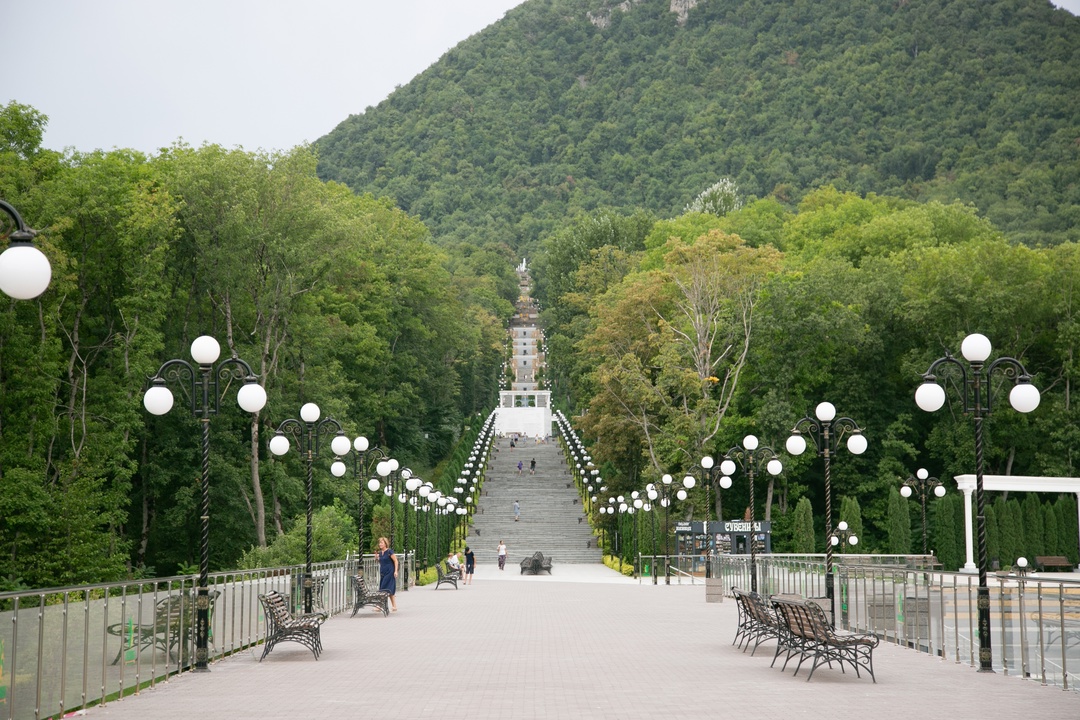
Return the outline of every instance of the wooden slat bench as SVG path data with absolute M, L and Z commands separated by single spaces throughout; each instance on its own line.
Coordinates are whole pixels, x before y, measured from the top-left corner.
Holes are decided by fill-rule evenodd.
M 353 592 L 353 611 L 351 617 L 355 617 L 360 608 L 370 606 L 378 610 L 381 610 L 385 618 L 389 613 L 389 594 L 383 591 L 373 591 L 368 589 L 365 581 L 362 576 L 351 576 L 351 580 Z
M 327 616 L 323 613 L 316 613 L 294 616 L 288 611 L 285 597 L 276 591 L 271 591 L 264 595 L 258 595 L 264 610 L 267 627 L 267 635 L 263 654 L 260 658 L 260 663 L 278 643 L 289 641 L 297 642 L 309 648 L 317 660 L 322 649 L 320 629 Z
M 739 612 L 739 625 L 733 642 L 744 651 L 754 641 L 753 656 L 759 646 L 764 640 L 775 639 L 780 640 L 782 634 L 781 623 L 773 609 L 767 605 L 762 597 L 757 592 L 745 592 L 733 586 L 732 593 L 736 599 Z M 781 650 L 782 643 L 778 643 L 774 660 Z
M 796 676 L 803 662 L 812 657 L 813 662 L 807 682 L 817 667 L 823 664 L 831 665 L 834 660 L 839 663 L 842 673 L 844 663 L 848 663 L 855 670 L 857 677 L 861 677 L 860 668 L 865 669 L 876 684 L 872 662 L 872 651 L 878 644 L 878 638 L 869 634 L 833 630 L 822 608 L 814 602 L 773 597 L 772 602 L 784 629 L 785 638 L 781 640 L 789 649 L 783 670 L 792 656 L 799 654 L 799 663 L 795 671 Z
M 1035 556 L 1035 562 L 1036 566 L 1039 571 L 1044 571 L 1052 569 L 1057 570 L 1072 571 L 1075 566 L 1066 556 Z
M 435 566 L 437 573 L 437 580 L 436 589 L 444 583 L 452 585 L 457 590 L 458 575 L 456 572 L 450 571 L 444 572 L 441 562 L 436 562 Z

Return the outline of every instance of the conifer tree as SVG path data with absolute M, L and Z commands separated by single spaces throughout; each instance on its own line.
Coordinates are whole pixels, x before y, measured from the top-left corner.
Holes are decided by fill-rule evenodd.
M 815 535 L 811 502 L 805 497 L 801 497 L 798 502 L 794 511 L 793 536 L 793 545 L 795 553 L 813 553 L 815 549 Z
M 888 520 L 888 536 L 889 552 L 896 554 L 906 554 L 911 552 L 911 518 L 908 504 L 902 501 L 898 489 L 892 488 L 889 493 L 887 514 Z M 920 553 L 923 547 L 919 545 Z

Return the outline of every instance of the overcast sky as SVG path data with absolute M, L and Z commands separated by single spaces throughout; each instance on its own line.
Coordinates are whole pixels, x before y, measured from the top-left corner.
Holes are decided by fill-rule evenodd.
M 32 106 L 49 117 L 44 146 L 58 150 L 71 146 L 81 151 L 125 146 L 152 153 L 180 138 L 196 147 L 205 141 L 248 149 L 285 149 L 320 138 L 349 116 L 376 105 L 440 58 L 447 50 L 496 21 L 522 0 L 131 0 L 0 0 L 0 19 L 8 42 L 0 66 L 0 106 L 12 100 Z
M 152 153 L 180 138 L 194 146 L 209 142 L 249 149 L 285 149 L 322 137 L 348 116 L 380 103 L 397 85 L 404 85 L 459 42 L 490 25 L 524 0 L 160 0 L 0 0 L 0 17 L 7 43 L 0 69 L 0 105 L 12 100 L 29 105 L 49 116 L 44 145 L 49 148 L 87 150 L 128 147 Z M 1080 14 L 1080 0 L 1059 0 L 1075 14 Z

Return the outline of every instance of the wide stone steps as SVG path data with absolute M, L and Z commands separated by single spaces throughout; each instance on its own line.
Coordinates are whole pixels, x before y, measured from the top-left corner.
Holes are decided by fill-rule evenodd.
M 478 503 L 469 544 L 480 563 L 496 562 L 498 542 L 503 539 L 508 548 L 508 570 L 517 571 L 520 560 L 538 551 L 553 558 L 556 571 L 560 563 L 600 563 L 601 555 L 585 517 L 583 508 L 557 442 L 537 443 L 533 440 L 521 440 L 515 449 L 509 449 L 510 438 L 498 438 L 487 468 L 483 491 Z M 516 499 L 521 506 L 520 521 L 514 521 L 513 504 Z M 530 474 L 529 467 L 531 459 L 536 459 L 536 474 Z M 517 464 L 520 460 L 523 464 L 522 474 L 518 475 Z

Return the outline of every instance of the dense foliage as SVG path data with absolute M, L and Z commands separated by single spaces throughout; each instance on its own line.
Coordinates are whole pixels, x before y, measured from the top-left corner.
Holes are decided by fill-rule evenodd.
M 1080 102 L 1080 19 L 1044 0 L 838 0 L 824 1 L 699 0 L 681 22 L 668 0 L 530 0 L 447 53 L 441 60 L 376 107 L 351 117 L 320 141 L 319 175 L 389 198 L 449 239 L 511 241 L 524 251 L 557 228 L 565 216 L 604 207 L 643 209 L 668 218 L 719 176 L 731 176 L 749 197 L 774 197 L 792 206 L 809 190 L 828 184 L 845 191 L 974 204 L 1008 236 L 1033 246 L 1080 239 Z
M 961 339 L 973 331 L 989 336 L 998 354 L 1021 359 L 1042 392 L 1041 406 L 1029 416 L 1012 411 L 1006 399 L 1008 378 L 995 374 L 992 415 L 984 422 L 986 473 L 1077 477 L 1080 410 L 1071 398 L 1080 347 L 1080 315 L 1075 301 L 1080 274 L 1080 245 L 1066 241 L 1035 249 L 1011 241 L 970 207 L 842 192 L 829 186 L 808 193 L 793 213 L 771 200 L 754 201 L 721 217 L 691 212 L 664 221 L 600 211 L 572 219 L 545 240 L 534 269 L 552 365 L 548 372 L 613 492 L 630 493 L 665 473 L 702 475 L 697 463 L 704 454 L 718 458 L 750 432 L 783 454 L 784 472 L 777 480 L 759 471 L 755 517 L 774 520 L 774 550 L 824 548 L 824 492 L 821 461 L 812 451 L 793 458 L 782 451 L 795 423 L 826 399 L 864 428 L 870 450 L 856 457 L 841 446 L 831 462 L 833 525 L 845 519 L 860 538 L 859 551 L 922 551 L 917 502 L 900 501 L 896 489 L 922 465 L 943 479 L 974 471 L 973 428 L 953 385 L 946 408 L 932 415 L 919 410 L 912 399 L 922 373 L 945 352 L 958 353 Z M 1018 552 L 1078 556 L 1074 499 L 1025 497 L 1026 515 L 989 527 L 1001 564 L 1011 565 Z M 750 496 L 745 476 L 737 475 L 730 491 L 698 484 L 677 511 L 681 519 L 742 518 Z M 951 494 L 931 501 L 932 547 L 955 568 L 964 559 L 959 495 L 950 481 Z M 816 543 L 807 543 L 807 504 L 813 503 Z M 1065 503 L 1052 526 L 1041 515 Z M 1041 541 L 1031 528 L 1053 527 Z
M 254 367 L 270 395 L 266 408 L 253 418 L 237 408 L 235 388 L 223 388 L 221 410 L 211 421 L 211 567 L 234 567 L 244 550 L 266 547 L 306 505 L 303 466 L 295 449 L 282 459 L 271 458 L 265 440 L 308 400 L 422 474 L 448 456 L 472 417 L 491 408 L 497 390 L 507 321 L 517 292 L 513 257 L 505 245 L 470 246 L 433 244 L 425 225 L 388 203 L 318 179 L 311 147 L 270 154 L 177 145 L 152 158 L 126 150 L 62 156 L 40 148 L 44 115 L 13 102 L 0 110 L 0 194 L 42 233 L 36 241 L 51 259 L 55 274 L 50 289 L 36 301 L 10 301 L 0 316 L 0 541 L 4 586 L 44 586 L 113 579 L 128 573 L 165 573 L 198 560 L 200 433 L 183 386 L 172 386 L 177 402 L 170 414 L 154 419 L 141 406 L 145 382 L 168 358 L 189 358 L 190 341 L 202 333 L 217 337 L 227 358 L 234 353 Z M 333 528 L 342 512 L 356 517 L 356 480 L 331 478 L 325 439 L 315 479 L 316 507 L 345 503 L 325 516 Z

